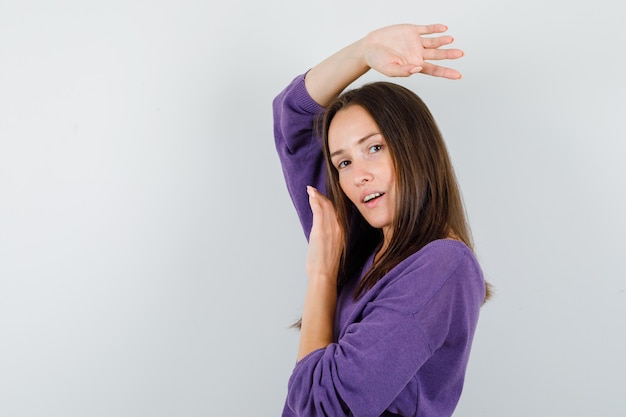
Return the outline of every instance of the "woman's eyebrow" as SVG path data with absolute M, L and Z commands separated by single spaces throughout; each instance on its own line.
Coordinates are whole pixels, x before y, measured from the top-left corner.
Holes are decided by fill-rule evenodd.
M 373 132 L 375 133 L 371 133 L 361 138 L 357 141 L 357 145 L 359 145 L 363 143 L 365 141 L 373 136 L 380 134 L 379 132 Z M 330 156 L 331 159 L 336 156 L 345 152 L 342 148 L 331 153 Z

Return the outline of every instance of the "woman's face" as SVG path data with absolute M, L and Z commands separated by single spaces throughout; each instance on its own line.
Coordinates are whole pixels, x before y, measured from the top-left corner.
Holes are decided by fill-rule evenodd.
M 332 164 L 338 172 L 340 186 L 346 195 L 357 208 L 366 221 L 373 227 L 382 229 L 386 242 L 391 236 L 391 229 L 396 203 L 396 191 L 394 167 L 389 148 L 377 125 L 371 116 L 362 106 L 352 105 L 336 113 L 329 127 L 328 142 Z

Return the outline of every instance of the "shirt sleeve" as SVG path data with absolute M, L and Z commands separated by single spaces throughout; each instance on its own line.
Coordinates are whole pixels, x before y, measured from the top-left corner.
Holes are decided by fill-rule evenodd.
M 311 353 L 297 363 L 289 381 L 287 403 L 297 416 L 380 416 L 393 405 L 399 407 L 397 398 L 411 382 L 416 386 L 409 401 L 402 400 L 406 410 L 394 409 L 399 415 L 414 415 L 419 403 L 421 415 L 443 415 L 454 408 L 460 396 L 471 343 L 481 302 L 482 275 L 477 273 L 473 263 L 457 251 L 457 255 L 424 259 L 422 255 L 410 257 L 394 269 L 366 294 L 369 298 L 358 320 L 347 326 L 335 343 Z M 439 409 L 437 414 L 421 413 L 430 407 Z
M 288 191 L 294 205 L 306 237 L 308 239 L 312 224 L 312 214 L 309 206 L 306 186 L 311 185 L 324 193 L 325 175 L 321 141 L 314 133 L 314 124 L 317 117 L 321 115 L 324 109 L 311 98 L 305 87 L 304 74 L 297 77 L 280 93 L 273 100 L 274 135 L 276 148 L 282 168 Z

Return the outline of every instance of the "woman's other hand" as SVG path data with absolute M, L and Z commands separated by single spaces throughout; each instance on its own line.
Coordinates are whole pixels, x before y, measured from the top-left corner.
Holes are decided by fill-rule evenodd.
M 306 269 L 309 279 L 327 279 L 336 281 L 340 260 L 343 248 L 343 233 L 337 218 L 336 212 L 330 200 L 313 187 L 309 186 L 307 190 L 309 197 L 309 202 L 313 215 L 313 221 L 309 241 L 306 265 Z
M 387 76 L 394 77 L 406 77 L 419 72 L 433 76 L 451 79 L 458 79 L 462 76 L 457 70 L 437 65 L 428 61 L 434 61 L 448 59 L 456 59 L 463 56 L 463 52 L 459 49 L 439 49 L 443 46 L 451 44 L 455 38 L 447 35 L 428 37 L 424 35 L 441 34 L 449 29 L 444 24 L 422 25 L 400 24 L 384 27 L 370 32 L 364 39 L 364 57 L 369 67 Z

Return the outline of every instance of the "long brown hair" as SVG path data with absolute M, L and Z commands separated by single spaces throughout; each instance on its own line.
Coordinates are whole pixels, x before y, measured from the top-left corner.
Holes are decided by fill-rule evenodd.
M 328 141 L 329 127 L 335 115 L 341 110 L 354 105 L 361 106 L 373 117 L 388 145 L 394 166 L 398 199 L 392 225 L 392 237 L 388 247 L 360 282 L 354 297 L 358 297 L 371 288 L 387 273 L 400 262 L 432 241 L 452 236 L 474 250 L 471 234 L 456 178 L 443 137 L 428 107 L 415 93 L 397 84 L 386 82 L 374 82 L 343 93 L 328 106 L 319 126 L 327 164 L 326 189 L 328 197 L 333 203 L 346 233 L 339 280 L 340 285 L 352 277 L 363 264 L 365 260 L 382 242 L 382 231 L 370 227 L 341 189 L 337 170 L 331 162 Z M 490 295 L 488 286 L 486 298 Z

